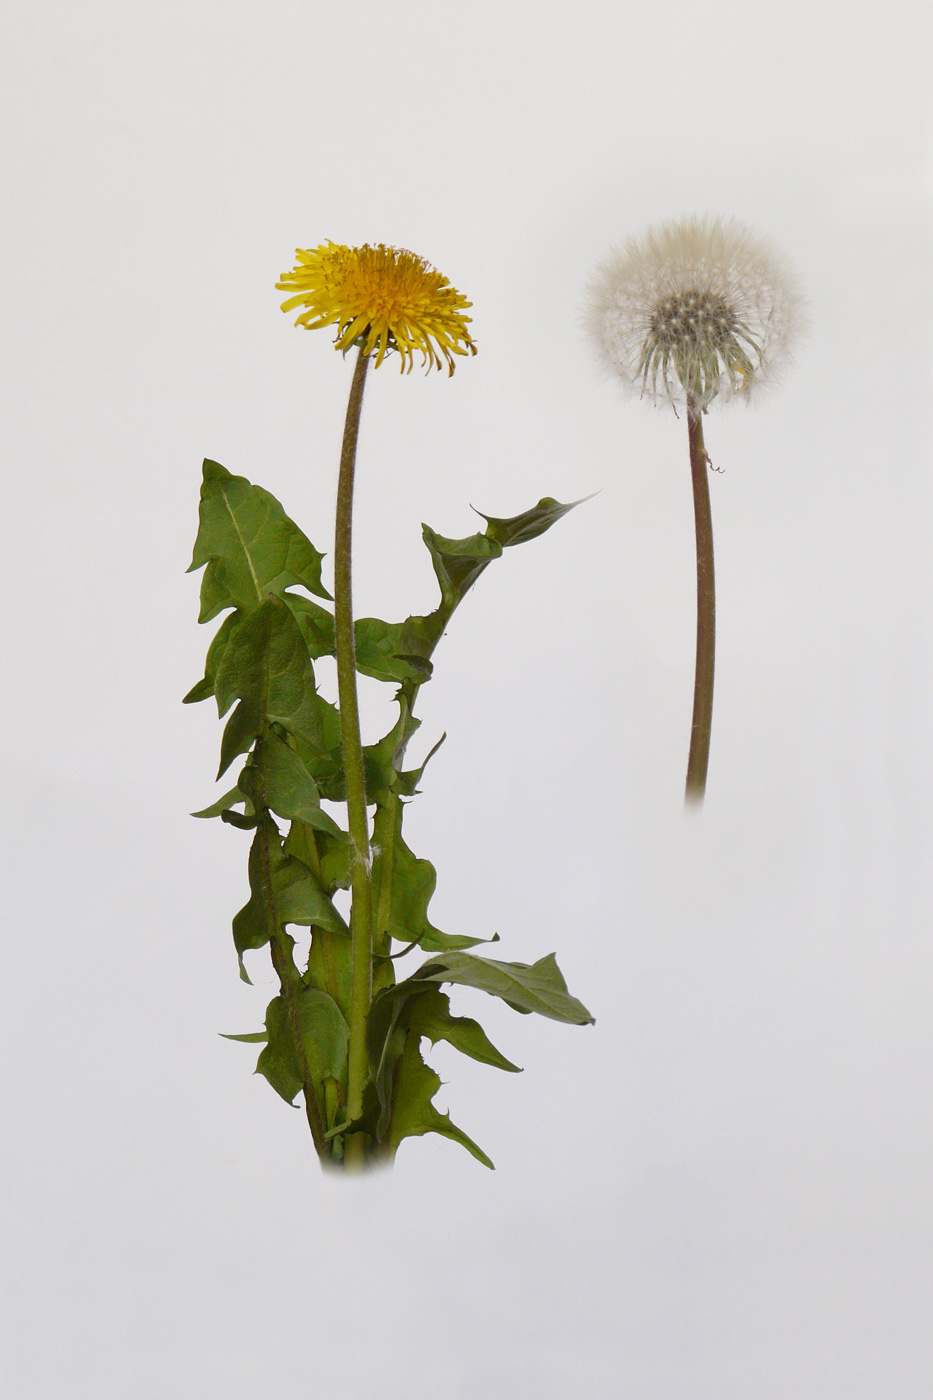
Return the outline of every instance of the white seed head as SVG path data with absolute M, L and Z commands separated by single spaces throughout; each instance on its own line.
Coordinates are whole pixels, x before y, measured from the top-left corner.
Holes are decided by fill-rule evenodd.
M 632 394 L 653 402 L 706 408 L 712 400 L 748 399 L 788 363 L 792 344 L 803 324 L 803 301 L 793 269 L 769 241 L 736 220 L 691 218 L 654 226 L 640 239 L 631 239 L 600 267 L 590 286 L 587 322 L 599 356 Z

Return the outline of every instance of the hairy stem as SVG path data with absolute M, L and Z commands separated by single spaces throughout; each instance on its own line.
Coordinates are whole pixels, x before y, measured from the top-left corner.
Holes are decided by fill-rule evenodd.
M 351 995 L 349 1029 L 347 1111 L 350 1122 L 361 1115 L 367 1071 L 365 1035 L 367 1017 L 372 998 L 373 924 L 370 847 L 363 758 L 358 707 L 351 577 L 353 491 L 358 434 L 368 357 L 360 347 L 349 396 L 338 481 L 334 565 L 335 573 L 334 596 L 335 638 L 343 760 L 346 782 L 348 822 L 352 850 L 351 963 Z M 347 1170 L 361 1170 L 365 1160 L 366 1134 L 356 1133 L 347 1137 L 344 1160 Z
M 709 459 L 704 446 L 701 409 L 688 405 L 688 430 L 696 532 L 697 582 L 697 637 L 694 703 L 685 795 L 686 803 L 702 803 L 706 789 L 712 718 L 715 652 L 715 588 L 712 522 L 708 476 Z

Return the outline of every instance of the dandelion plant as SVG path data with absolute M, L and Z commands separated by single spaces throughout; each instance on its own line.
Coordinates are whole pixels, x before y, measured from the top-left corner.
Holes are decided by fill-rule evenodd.
M 199 529 L 190 569 L 203 569 L 200 622 L 226 614 L 208 650 L 204 676 L 185 697 L 187 703 L 215 697 L 224 726 L 218 779 L 245 754 L 235 786 L 199 814 L 253 833 L 248 859 L 249 900 L 232 921 L 234 942 L 245 982 L 244 953 L 268 946 L 279 989 L 266 1011 L 264 1029 L 228 1038 L 262 1044 L 257 1069 L 289 1105 L 301 1096 L 314 1147 L 323 1165 L 350 1171 L 392 1162 L 403 1138 L 435 1132 L 457 1141 L 488 1167 L 488 1156 L 432 1102 L 441 1081 L 421 1057 L 422 1040 L 445 1040 L 470 1057 L 506 1071 L 516 1070 L 472 1018 L 452 1015 L 445 983 L 483 990 L 520 1011 L 580 1025 L 593 1019 L 569 991 L 551 953 L 532 964 L 505 962 L 467 951 L 490 938 L 441 932 L 426 914 L 437 876 L 429 861 L 415 856 L 402 837 L 403 815 L 439 742 L 417 766 L 405 768 L 406 751 L 421 722 L 413 715 L 418 692 L 433 674 L 433 653 L 456 608 L 478 577 L 505 549 L 540 536 L 573 507 L 548 498 L 513 518 L 486 516 L 484 532 L 454 540 L 422 527 L 442 596 L 433 612 L 392 624 L 373 617 L 354 621 L 351 584 L 353 495 L 361 410 L 368 370 L 397 354 L 401 370 L 410 372 L 417 354 L 427 372 L 476 353 L 466 299 L 423 259 L 398 248 L 327 244 L 297 253 L 298 265 L 276 285 L 292 294 L 281 309 L 303 308 L 296 323 L 310 329 L 334 327 L 338 351 L 355 354 L 337 484 L 333 598 L 322 580 L 323 557 L 270 493 L 210 460 L 204 462 Z M 393 685 L 397 717 L 384 737 L 364 745 L 357 698 L 357 672 Z M 337 660 L 337 704 L 318 692 L 313 662 L 329 655 Z M 417 948 L 429 959 L 401 980 L 396 969 Z M 308 955 L 299 957 L 289 925 L 310 929 Z M 340 890 L 350 890 L 349 923 L 334 902 Z
M 793 270 L 770 242 L 735 220 L 696 218 L 651 227 L 642 238 L 630 240 L 604 263 L 591 284 L 588 322 L 601 360 L 630 393 L 649 402 L 685 410 L 695 513 L 697 580 L 697 639 L 693 712 L 686 781 L 686 802 L 702 802 L 706 791 L 712 719 L 715 649 L 715 590 L 712 521 L 707 470 L 712 465 L 705 446 L 702 420 L 712 401 L 750 400 L 785 366 L 802 318 L 802 302 Z

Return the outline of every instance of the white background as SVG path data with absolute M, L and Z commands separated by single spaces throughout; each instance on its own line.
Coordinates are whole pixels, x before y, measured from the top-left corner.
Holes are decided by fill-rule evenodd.
M 907 0 L 666 3 L 268 3 L 6 2 L 3 15 L 4 249 L 2 264 L 4 954 L 2 963 L 4 1392 L 21 1400 L 364 1400 L 929 1400 L 933 1393 L 933 965 L 930 912 L 931 766 L 928 10 Z M 187 576 L 203 455 L 266 486 L 329 553 L 336 458 L 350 370 L 322 334 L 294 330 L 273 284 L 302 248 L 327 240 L 405 245 L 426 256 L 471 298 L 480 354 L 447 377 L 399 376 L 391 361 L 370 379 L 359 465 L 356 610 L 393 619 L 432 607 L 436 589 L 419 522 L 456 537 L 477 528 L 470 504 L 497 515 L 601 492 L 546 535 L 490 568 L 453 623 L 422 701 L 424 747 L 449 732 L 407 821 L 412 845 L 440 871 L 432 917 L 448 932 L 501 933 L 500 956 L 531 960 L 555 948 L 570 985 L 598 1017 L 595 1029 L 566 1028 L 458 994 L 525 1074 L 504 1076 L 437 1048 L 441 1106 L 493 1156 L 495 1174 L 436 1136 L 404 1143 L 394 1173 L 357 1184 L 321 1179 L 303 1121 L 251 1073 L 254 1051 L 216 1034 L 257 1028 L 274 984 L 263 953 L 252 960 L 255 989 L 238 981 L 228 921 L 246 899 L 246 835 L 185 815 L 210 801 L 220 728 L 209 706 L 181 708 L 213 629 L 196 627 L 197 578 Z M 719 657 L 709 796 L 699 821 L 681 809 L 693 666 L 694 560 L 685 423 L 626 400 L 597 371 L 580 327 L 587 279 L 610 245 L 666 217 L 705 212 L 736 215 L 771 236 L 796 263 L 810 296 L 811 332 L 783 386 L 754 409 L 712 410 L 707 426 L 719 583 Z M 364 692 L 369 739 L 392 719 L 378 685 Z

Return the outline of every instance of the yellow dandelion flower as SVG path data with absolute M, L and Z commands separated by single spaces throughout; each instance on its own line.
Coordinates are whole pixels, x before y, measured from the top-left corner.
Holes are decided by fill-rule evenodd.
M 284 313 L 302 305 L 307 308 L 295 322 L 310 329 L 337 325 L 336 349 L 345 351 L 356 343 L 368 354 L 375 350 L 377 368 L 391 349 L 399 351 L 402 371 L 412 369 L 414 351 L 419 351 L 427 368 L 441 368 L 443 355 L 451 375 L 455 368 L 452 355 L 476 354 L 476 347 L 467 328 L 472 319 L 462 313 L 472 304 L 424 259 L 406 250 L 380 245 L 352 248 L 329 241 L 311 250 L 295 250 L 299 265 L 282 277 L 276 288 L 296 293 L 281 305 Z

